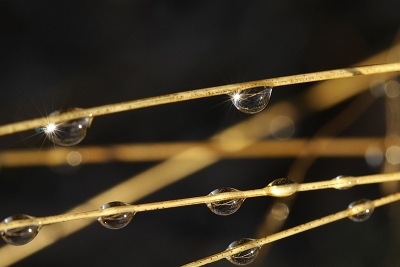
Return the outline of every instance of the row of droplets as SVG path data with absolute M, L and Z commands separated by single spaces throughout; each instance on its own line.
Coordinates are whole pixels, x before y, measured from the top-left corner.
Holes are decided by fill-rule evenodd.
M 20 245 L 24 245 L 32 241 L 38 233 L 42 225 L 33 225 L 25 227 L 4 230 L 0 232 L 0 234 L 7 243 L 18 246 Z M 246 198 L 240 198 L 236 199 L 226 200 L 209 203 L 206 204 L 209 209 L 214 213 L 218 215 L 225 216 L 235 213 L 241 206 L 245 199 Z M 115 215 L 102 216 L 97 219 L 100 223 L 100 224 L 109 229 L 121 229 L 130 223 L 136 212 L 124 212 L 126 213 L 113 214 Z M 282 192 L 287 192 L 287 190 L 298 184 L 291 180 L 284 178 L 279 178 L 270 183 L 267 187 L 276 190 L 281 188 Z M 3 223 L 7 223 L 18 220 L 34 219 L 36 217 L 24 214 L 19 214 L 8 217 L 2 221 Z M 105 204 L 100 207 L 100 211 L 112 207 L 127 206 L 131 205 L 127 203 L 119 201 L 114 201 Z M 234 192 L 240 192 L 237 189 L 229 187 L 224 187 L 213 191 L 208 195 L 216 195 L 221 193 Z
M 35 238 L 41 228 L 42 224 L 36 225 L 29 225 L 31 226 L 2 230 L 0 234 L 7 243 L 18 246 L 27 244 Z M 246 198 L 236 198 L 238 199 L 225 200 L 208 203 L 206 205 L 212 212 L 218 215 L 225 216 L 235 213 L 241 206 Z M 100 224 L 109 229 L 121 229 L 130 223 L 136 212 L 132 211 L 133 212 L 127 212 L 98 217 L 98 220 Z M 291 180 L 286 178 L 279 178 L 270 183 L 267 187 L 272 192 L 280 192 L 280 196 L 287 196 L 297 191 L 298 184 Z M 355 215 L 349 215 L 349 218 L 354 221 L 363 221 L 369 218 L 373 210 L 373 205 L 366 210 Z M 19 214 L 8 217 L 2 223 L 9 223 L 13 221 L 19 220 L 34 219 L 34 217 L 23 214 Z M 118 201 L 114 201 L 105 204 L 100 207 L 100 210 L 104 210 L 108 208 L 122 206 L 129 206 L 130 204 Z M 228 187 L 224 187 L 213 191 L 208 195 L 215 195 L 230 192 L 237 192 L 240 190 Z M 362 200 L 354 202 L 349 205 L 350 208 L 357 204 L 368 202 L 368 200 Z
M 53 143 L 60 146 L 72 146 L 80 143 L 84 139 L 92 121 L 93 117 L 86 117 L 59 123 L 57 124 L 49 122 L 44 126 L 35 128 L 37 133 L 44 132 Z M 267 105 L 270 99 L 272 91 L 272 87 L 258 87 L 236 92 L 229 95 L 234 106 L 239 110 L 245 113 L 254 114 L 263 110 Z M 71 108 L 55 111 L 49 114 L 49 117 L 76 110 L 80 108 Z
M 232 263 L 236 265 L 245 265 L 249 264 L 253 262 L 257 256 L 262 246 L 256 246 L 249 249 L 232 255 L 225 258 Z M 369 200 L 365 199 L 360 199 L 362 200 L 355 201 L 349 204 L 348 209 L 352 209 L 355 205 L 363 204 L 367 207 L 362 211 L 358 213 L 349 215 L 348 218 L 355 222 L 362 222 L 370 218 L 374 209 L 373 203 Z M 255 240 L 250 238 L 242 238 L 231 243 L 227 248 L 228 250 Z

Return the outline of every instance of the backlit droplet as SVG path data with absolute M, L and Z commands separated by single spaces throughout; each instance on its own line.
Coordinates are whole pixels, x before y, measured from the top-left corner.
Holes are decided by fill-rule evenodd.
M 10 229 L 6 229 L 0 232 L 0 234 L 2 237 L 8 244 L 18 246 L 24 245 L 30 242 L 35 238 L 39 231 L 41 227 L 41 225 L 32 225 L 30 226 L 25 227 Z M 18 220 L 31 219 L 35 218 L 33 217 L 28 215 L 22 214 L 17 214 L 19 215 L 14 215 L 7 218 L 2 221 L 5 223 L 7 223 Z
M 292 180 L 285 178 L 279 178 L 268 184 L 267 188 L 269 189 L 268 192 L 269 193 L 276 197 L 284 197 L 289 196 L 297 192 L 298 188 L 298 184 Z
M 87 131 L 91 124 L 92 118 L 87 117 L 85 118 L 81 118 L 55 124 L 50 122 L 46 126 L 35 128 L 36 132 L 44 132 L 53 143 L 60 146 L 72 146 L 77 144 L 81 142 L 85 138 Z M 68 109 L 57 111 L 52 112 L 49 117 L 71 111 L 78 110 L 80 108 L 68 108 Z
M 254 114 L 259 112 L 263 110 L 267 105 L 270 99 L 272 91 L 271 87 L 262 86 L 264 87 L 258 87 L 240 91 L 230 94 L 231 101 L 238 110 L 250 114 Z
M 113 215 L 103 216 L 102 216 L 97 219 L 103 226 L 109 229 L 120 229 L 124 227 L 129 224 L 135 214 L 135 212 L 127 212 L 123 213 Z M 110 202 L 100 207 L 101 211 L 102 210 L 112 207 L 124 206 L 128 206 L 129 204 L 124 202 L 114 201 L 115 202 Z
M 257 246 L 244 251 L 233 255 L 226 258 L 228 260 L 232 263 L 236 265 L 245 265 L 249 264 L 254 261 L 254 260 L 257 256 L 261 247 Z M 247 238 L 243 238 L 233 242 L 229 245 L 227 249 L 230 249 L 249 242 L 254 240 L 255 239 Z
M 338 186 L 334 188 L 341 190 L 346 190 L 350 188 L 355 185 L 353 182 L 354 181 L 347 181 L 345 186 Z M 341 175 L 340 175 L 335 178 L 332 179 L 335 181 L 342 179 L 343 180 L 345 178 L 351 178 L 351 176 Z
M 275 203 L 272 208 L 271 211 L 272 214 L 275 219 L 281 221 L 281 220 L 285 220 L 288 216 L 290 211 L 287 205 L 283 203 Z
M 348 209 L 353 209 L 353 207 L 359 204 L 367 204 L 367 206 L 365 209 L 358 213 L 353 215 L 349 215 L 349 219 L 350 219 L 355 222 L 362 222 L 370 218 L 374 210 L 374 206 L 369 199 L 362 199 L 353 202 L 349 204 Z
M 215 214 L 224 216 L 232 214 L 238 210 L 241 206 L 245 199 L 246 198 L 238 198 L 240 199 L 225 200 L 211 203 L 207 203 L 207 207 Z M 231 192 L 238 192 L 239 190 L 233 188 L 225 187 L 223 188 L 217 189 L 211 192 L 209 195 L 215 195 L 220 193 Z

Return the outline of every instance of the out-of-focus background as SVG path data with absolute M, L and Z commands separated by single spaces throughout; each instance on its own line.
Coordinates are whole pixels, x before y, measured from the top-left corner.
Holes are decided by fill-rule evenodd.
M 0 1 L 0 125 L 43 116 L 55 110 L 71 107 L 90 107 L 213 86 L 366 64 L 400 61 L 396 42 L 400 40 L 400 1 L 311 1 L 305 2 L 271 1 L 120 1 Z M 259 115 L 244 114 L 235 109 L 226 95 L 154 107 L 95 118 L 84 141 L 67 151 L 53 145 L 34 130 L 0 137 L 0 219 L 20 213 L 35 216 L 45 216 L 63 213 L 103 193 L 101 197 L 77 210 L 96 209 L 103 204 L 115 200 L 142 203 L 205 195 L 219 187 L 232 187 L 242 190 L 262 188 L 276 178 L 287 177 L 306 182 L 331 179 L 339 175 L 364 175 L 396 171 L 400 162 L 398 141 L 400 80 L 395 76 L 379 75 L 366 78 L 354 78 L 335 83 L 293 85 L 274 89 L 268 107 Z M 15 257 L 15 266 L 102 266 L 113 265 L 156 266 L 178 266 L 224 250 L 232 241 L 244 237 L 261 237 L 345 209 L 350 202 L 362 198 L 373 199 L 397 191 L 397 182 L 385 186 L 371 185 L 342 190 L 328 190 L 298 193 L 293 199 L 256 198 L 246 200 L 239 211 L 229 216 L 218 216 L 209 211 L 205 205 L 138 213 L 127 227 L 120 230 L 109 230 L 95 222 L 69 235 L 76 222 L 45 227 L 31 244 L 9 250 L 5 243 L 0 248 L 0 265 Z M 254 266 L 398 266 L 400 243 L 398 204 L 376 209 L 371 219 L 361 223 L 344 220 L 279 241 L 262 250 Z M 182 151 L 211 142 L 223 155 L 165 163 L 169 157 L 150 159 L 141 158 L 160 156 L 165 148 L 172 148 L 189 141 Z M 110 199 L 106 194 L 110 188 L 137 176 L 141 177 L 116 193 L 121 199 Z M 39 162 L 49 150 L 51 163 L 58 155 L 65 160 L 62 166 L 46 166 Z M 314 136 L 348 141 L 340 144 L 308 143 Z M 35 252 L 30 250 L 51 239 L 55 242 Z M 242 122 L 248 123 L 239 130 L 226 130 Z M 247 148 L 247 134 L 252 137 L 251 149 L 241 154 Z M 232 266 L 224 260 L 210 266 Z M 161 172 L 153 171 L 162 163 L 166 168 Z M 10 152 L 23 153 L 10 160 Z M 69 155 L 70 165 L 62 156 Z M 158 145 L 156 151 L 151 150 L 151 145 Z

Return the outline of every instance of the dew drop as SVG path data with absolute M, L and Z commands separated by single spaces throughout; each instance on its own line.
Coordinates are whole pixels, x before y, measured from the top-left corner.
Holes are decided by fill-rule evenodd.
M 374 206 L 369 199 L 360 199 L 349 204 L 348 209 L 352 209 L 355 206 L 359 204 L 367 204 L 367 208 L 364 210 L 356 214 L 352 214 L 348 216 L 349 218 L 350 219 L 355 222 L 362 222 L 370 218 L 374 210 Z
M 241 198 L 237 199 L 227 200 L 208 203 L 207 202 L 207 207 L 215 214 L 224 216 L 233 214 L 234 213 L 240 208 L 245 199 L 246 198 Z M 227 187 L 222 187 L 224 188 L 217 189 L 211 192 L 209 195 L 215 195 L 220 193 L 231 192 L 238 192 L 239 190 L 233 188 Z
M 81 142 L 85 138 L 88 128 L 89 128 L 93 118 L 85 117 L 87 118 L 81 118 L 55 124 L 56 123 L 49 123 L 43 127 L 39 127 L 35 129 L 37 133 L 44 132 L 53 143 L 60 146 L 72 146 L 77 144 Z M 48 116 L 50 117 L 71 111 L 78 110 L 81 108 L 73 108 L 75 107 L 53 112 Z
M 267 105 L 270 99 L 272 91 L 272 87 L 262 86 L 263 87 L 258 87 L 240 91 L 230 94 L 231 101 L 238 110 L 250 114 L 254 114 L 262 111 Z
M 257 256 L 261 247 L 257 246 L 239 253 L 227 257 L 226 259 L 232 263 L 236 265 L 245 265 L 249 264 L 254 261 L 254 260 Z M 230 249 L 249 242 L 254 240 L 255 239 L 247 238 L 243 238 L 233 242 L 229 245 L 227 249 Z
M 135 212 L 127 212 L 118 214 L 111 215 L 98 217 L 98 221 L 105 227 L 109 229 L 120 229 L 124 227 L 129 224 L 135 214 Z M 102 210 L 112 207 L 125 206 L 131 205 L 129 204 L 124 202 L 114 201 L 115 202 L 111 202 L 107 203 L 100 207 L 101 211 Z
M 297 192 L 298 188 L 298 184 L 292 180 L 285 178 L 278 178 L 266 186 L 269 190 L 268 194 L 269 192 L 272 196 L 279 197 L 284 197 L 289 196 Z
M 35 238 L 39 231 L 41 227 L 41 225 L 31 225 L 31 226 L 16 228 L 7 230 L 7 229 L 4 230 L 0 232 L 0 234 L 5 241 L 10 245 L 19 246 L 27 244 L 33 240 Z M 34 217 L 28 215 L 22 214 L 17 214 L 19 215 L 14 215 L 7 218 L 3 220 L 3 223 L 7 223 L 18 220 L 33 219 Z
M 280 221 L 285 220 L 288 216 L 290 211 L 287 205 L 283 203 L 275 203 L 272 208 L 271 211 L 272 214 L 275 219 Z
M 339 186 L 335 187 L 335 189 L 342 190 L 346 190 L 354 186 L 353 182 L 352 181 L 348 181 L 346 186 Z M 351 176 L 341 175 L 340 175 L 335 178 L 332 179 L 335 181 L 342 179 L 343 180 L 345 178 L 351 178 Z

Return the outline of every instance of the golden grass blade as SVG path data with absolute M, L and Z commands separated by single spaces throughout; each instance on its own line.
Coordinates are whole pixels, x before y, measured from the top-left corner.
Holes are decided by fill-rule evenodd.
M 45 118 L 39 118 L 0 126 L 0 136 L 23 131 L 46 125 L 48 122 L 57 123 L 70 120 L 87 117 L 92 118 L 98 116 L 159 105 L 172 103 L 201 98 L 231 93 L 244 90 L 251 88 L 263 86 L 275 87 L 303 83 L 352 77 L 362 75 L 368 75 L 391 72 L 400 71 L 400 63 L 389 63 L 383 64 L 347 68 L 296 75 L 295 75 L 234 84 L 212 87 L 166 95 L 131 101 L 72 111 Z

